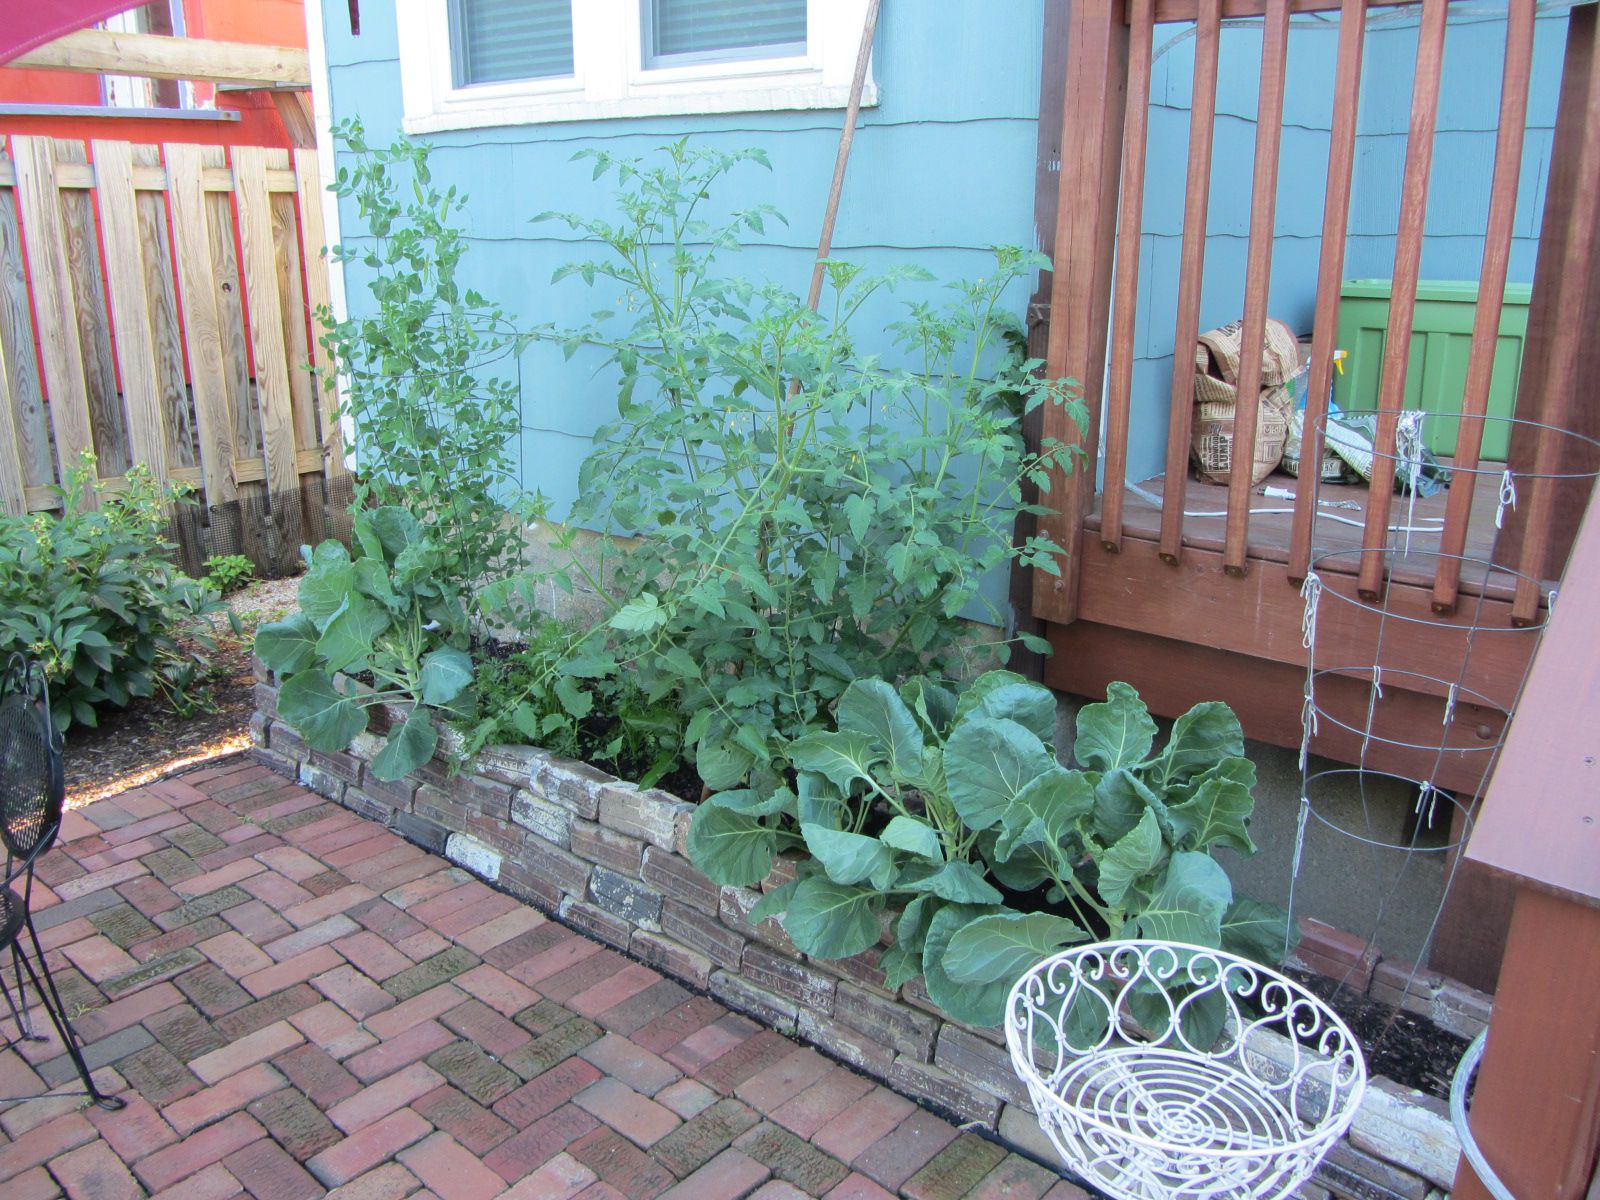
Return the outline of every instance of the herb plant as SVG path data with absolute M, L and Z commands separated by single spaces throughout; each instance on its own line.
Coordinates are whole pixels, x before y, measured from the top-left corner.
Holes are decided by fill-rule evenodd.
M 0 515 L 0 661 L 19 651 L 40 663 L 51 686 L 52 719 L 62 731 L 74 724 L 96 725 L 99 707 L 124 707 L 135 698 L 163 695 L 181 714 L 197 701 L 193 691 L 205 672 L 204 652 L 212 648 L 211 615 L 221 609 L 214 593 L 176 569 L 165 536 L 169 506 L 182 499 L 182 489 L 161 488 L 142 464 L 127 471 L 122 488 L 113 490 L 98 484 L 94 455 L 86 453 L 64 488 L 58 489 L 62 514 Z M 91 491 L 98 495 L 98 508 L 85 506 Z
M 1045 263 L 1036 255 L 1001 249 L 992 275 L 951 286 L 948 304 L 910 303 L 890 327 L 898 366 L 857 348 L 878 294 L 926 273 L 902 270 L 875 277 L 837 259 L 825 265 L 830 289 L 820 317 L 797 294 L 722 271 L 722 258 L 778 218 L 765 205 L 707 217 L 721 176 L 741 165 L 766 162 L 760 152 L 724 153 L 679 142 L 654 164 L 590 150 L 596 176 L 616 179 L 621 219 L 556 213 L 570 228 L 609 247 L 610 258 L 565 266 L 558 274 L 614 286 L 630 317 L 598 312 L 596 325 L 568 336 L 569 352 L 599 345 L 620 374 L 616 419 L 597 431 L 595 449 L 582 466 L 571 526 L 636 536 L 592 569 L 574 557 L 574 569 L 611 604 L 605 647 L 593 638 L 580 649 L 587 663 L 634 672 L 646 697 L 669 698 L 691 717 L 686 735 L 702 777 L 713 790 L 768 776 L 785 740 L 820 726 L 830 706 L 857 677 L 944 671 L 975 648 L 963 613 L 983 602 L 979 586 L 987 573 L 1010 560 L 1055 573 L 1059 547 L 1037 535 L 1014 547 L 1009 533 L 1026 479 L 1048 489 L 1048 468 L 1072 466 L 1069 448 L 1053 441 L 1030 453 L 1020 436 L 1022 414 L 1043 404 L 1062 405 L 1081 422 L 1084 412 L 1069 382 L 1039 379 L 1036 363 L 1006 351 L 1017 324 L 1004 303 L 1013 286 Z
M 1177 720 L 1163 748 L 1155 749 L 1156 724 L 1132 687 L 1113 683 L 1106 701 L 1078 713 L 1073 769 L 1059 763 L 1051 746 L 1056 704 L 1049 690 L 1007 672 L 989 672 L 959 694 L 919 678 L 897 689 L 877 678 L 853 682 L 838 701 L 836 730 L 808 734 L 787 746 L 794 786 L 723 791 L 702 803 L 691 823 L 687 849 L 698 867 L 719 884 L 750 885 L 766 878 L 779 851 L 804 849 L 796 879 L 767 893 L 751 917 L 779 916 L 799 950 L 821 959 L 848 957 L 880 941 L 880 915 L 891 901 L 902 906 L 882 965 L 892 989 L 921 974 L 930 997 L 958 1020 L 996 1025 L 1011 985 L 1031 965 L 1065 946 L 1086 940 L 1134 936 L 1192 943 L 1274 960 L 1285 946 L 1285 914 L 1270 905 L 1236 896 L 1214 849 L 1254 854 L 1248 830 L 1255 777 L 1236 716 L 1221 702 L 1199 704 Z
M 370 763 L 374 776 L 387 781 L 401 778 L 430 760 L 440 739 L 436 717 L 461 702 L 473 678 L 465 606 L 445 567 L 450 559 L 436 536 L 406 509 L 387 505 L 355 514 L 355 555 L 337 541 L 326 541 L 308 555 L 308 569 L 299 586 L 300 609 L 284 620 L 259 627 L 254 648 L 265 664 L 285 677 L 278 696 L 279 713 L 316 751 L 340 751 L 368 727 L 371 707 L 390 702 L 403 706 L 407 715 L 390 729 L 385 744 Z M 350 676 L 368 675 L 374 686 L 363 689 Z

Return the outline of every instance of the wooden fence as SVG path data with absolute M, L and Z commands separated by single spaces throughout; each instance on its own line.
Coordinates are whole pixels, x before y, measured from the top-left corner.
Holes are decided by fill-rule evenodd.
M 310 315 L 328 296 L 319 175 L 314 150 L 81 142 L 12 135 L 0 154 L 0 506 L 15 513 L 57 507 L 54 490 L 87 449 L 95 453 L 101 479 L 113 488 L 131 465 L 142 462 L 159 479 L 193 485 L 203 519 L 187 521 L 186 559 L 216 552 L 244 552 L 264 571 L 289 570 L 303 541 L 321 538 L 328 529 L 328 486 L 344 475 L 331 392 L 320 385 L 328 367 Z

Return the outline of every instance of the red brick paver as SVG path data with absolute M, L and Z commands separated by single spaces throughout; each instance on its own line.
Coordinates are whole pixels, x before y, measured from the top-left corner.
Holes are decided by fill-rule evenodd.
M 491 1200 L 782 1200 L 825 1195 L 837 1200 L 932 1196 L 1063 1198 L 1085 1195 L 1050 1171 L 992 1148 L 961 1154 L 956 1129 L 926 1110 L 570 929 L 352 813 L 338 809 L 246 758 L 234 758 L 69 813 L 33 893 L 40 931 L 90 1048 L 98 1082 L 129 1101 L 121 1113 L 84 1107 L 58 1040 L 0 1050 L 0 1094 L 36 1094 L 69 1077 L 57 1092 L 0 1109 L 0 1196 L 12 1198 L 254 1200 Z M 975 1185 L 935 1187 L 945 1164 L 960 1164 Z

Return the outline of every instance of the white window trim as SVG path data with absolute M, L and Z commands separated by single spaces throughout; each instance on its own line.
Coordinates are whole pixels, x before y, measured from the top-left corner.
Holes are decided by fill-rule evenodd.
M 867 0 L 808 0 L 807 54 L 790 58 L 717 62 L 646 70 L 641 67 L 640 0 L 573 0 L 574 75 L 570 77 L 454 87 L 446 0 L 405 0 L 396 10 L 405 133 L 415 134 L 533 123 L 709 113 L 837 108 L 847 105 Z M 877 104 L 876 87 L 869 70 L 862 104 Z

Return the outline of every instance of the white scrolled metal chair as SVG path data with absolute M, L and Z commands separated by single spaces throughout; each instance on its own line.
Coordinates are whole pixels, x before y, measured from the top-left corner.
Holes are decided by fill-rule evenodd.
M 1291 1195 L 1350 1124 L 1365 1091 L 1367 1067 L 1350 1029 L 1313 993 L 1276 971 L 1224 951 L 1174 942 L 1116 941 L 1073 948 L 1040 962 L 1020 979 L 1009 996 L 1004 1027 L 1013 1064 L 1028 1090 L 1043 1129 L 1068 1167 L 1090 1184 L 1119 1200 L 1274 1200 Z

